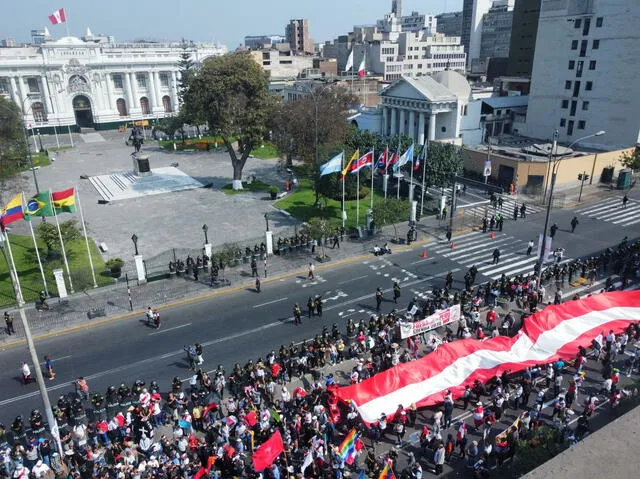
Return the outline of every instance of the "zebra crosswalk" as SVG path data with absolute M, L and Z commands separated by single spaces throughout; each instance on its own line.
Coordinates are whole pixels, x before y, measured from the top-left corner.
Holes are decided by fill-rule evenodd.
M 502 195 L 503 204 L 501 208 L 494 209 L 490 202 L 475 194 L 472 195 L 468 193 L 467 196 L 457 196 L 457 210 L 463 210 L 465 214 L 472 215 L 476 217 L 483 217 L 485 214 L 489 216 L 499 213 L 506 218 L 511 218 L 515 207 L 520 208 L 524 202 L 526 205 L 526 214 L 534 214 L 545 210 L 544 208 L 525 201 L 520 200 L 516 197 L 508 195 Z M 452 188 L 448 186 L 444 191 L 447 196 L 451 198 L 452 192 Z
M 475 265 L 479 273 L 494 280 L 500 278 L 502 274 L 508 276 L 533 273 L 537 260 L 535 249 L 530 256 L 526 256 L 527 242 L 504 233 L 495 233 L 495 237 L 491 239 L 489 233 L 475 232 L 453 238 L 454 249 L 449 244 L 441 245 L 431 251 L 432 252 L 469 268 Z M 497 248 L 500 252 L 499 264 L 493 264 L 493 251 Z M 570 261 L 566 258 L 563 262 Z
M 630 226 L 640 223 L 640 201 L 629 200 L 625 209 L 620 198 L 610 198 L 608 199 L 599 201 L 595 203 L 575 209 L 575 213 L 592 218 L 608 222 L 622 226 Z

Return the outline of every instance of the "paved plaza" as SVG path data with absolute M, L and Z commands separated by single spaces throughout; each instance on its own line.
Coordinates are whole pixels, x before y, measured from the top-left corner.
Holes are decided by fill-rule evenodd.
M 106 243 L 108 250 L 104 259 L 119 257 L 131 261 L 134 252 L 131 237 L 134 233 L 139 237 L 138 246 L 141 254 L 148 258 L 172 248 L 201 248 L 204 242 L 202 226 L 207 223 L 209 241 L 215 245 L 231 242 L 255 241 L 263 235 L 265 228 L 264 213 L 271 212 L 270 227 L 275 233 L 292 228 L 295 221 L 274 208 L 266 192 L 228 195 L 219 190 L 232 180 L 232 167 L 227 152 L 167 152 L 151 141 L 144 144 L 142 151 L 149 156 L 152 169 L 175 168 L 195 181 L 212 187 L 165 193 L 120 200 L 105 204 L 97 203 L 102 197 L 88 179 L 80 179 L 81 175 L 91 176 L 120 174 L 132 170 L 131 147 L 124 144 L 130 132 L 120 133 L 111 131 L 74 136 L 75 148 L 51 154 L 56 158 L 53 164 L 37 171 L 40 190 L 58 190 L 76 186 L 82 205 L 89 234 L 97 244 Z M 244 169 L 244 177 L 251 175 L 268 183 L 282 185 L 285 179 L 277 177 L 276 160 L 249 158 Z M 29 234 L 26 226 L 20 222 L 13 225 L 12 232 L 18 234 Z M 30 172 L 26 176 L 30 186 L 24 193 L 29 196 L 35 189 Z

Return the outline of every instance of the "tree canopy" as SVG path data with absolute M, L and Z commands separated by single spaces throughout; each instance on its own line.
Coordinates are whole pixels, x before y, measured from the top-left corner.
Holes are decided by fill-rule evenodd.
M 426 178 L 425 182 L 427 186 L 446 187 L 452 184 L 452 177 L 462 172 L 464 160 L 462 154 L 462 149 L 455 145 L 447 143 L 430 142 L 425 155 L 426 167 Z
M 633 170 L 640 170 L 640 148 L 635 148 L 631 151 L 626 151 L 621 153 L 620 158 L 622 165 Z
M 207 122 L 212 134 L 220 136 L 228 150 L 233 168 L 233 189 L 241 189 L 242 170 L 251 151 L 262 142 L 267 130 L 267 121 L 274 106 L 274 98 L 268 91 L 268 75 L 248 54 L 235 52 L 205 60 L 201 67 L 189 76 L 188 87 L 184 97 L 184 110 L 188 118 L 200 118 Z M 237 152 L 233 143 L 237 141 Z
M 25 169 L 27 151 L 24 138 L 23 126 L 20 109 L 15 103 L 0 96 L 0 199 L 4 201 L 6 198 L 1 198 L 2 192 L 7 192 L 6 182 L 11 179 L 13 180 L 16 174 Z

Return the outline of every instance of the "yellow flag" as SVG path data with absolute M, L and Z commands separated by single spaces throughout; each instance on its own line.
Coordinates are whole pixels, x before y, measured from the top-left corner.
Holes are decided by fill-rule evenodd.
M 342 177 L 344 177 L 348 172 L 351 166 L 352 162 L 358 159 L 359 157 L 359 150 L 356 150 L 344 169 L 342 171 Z

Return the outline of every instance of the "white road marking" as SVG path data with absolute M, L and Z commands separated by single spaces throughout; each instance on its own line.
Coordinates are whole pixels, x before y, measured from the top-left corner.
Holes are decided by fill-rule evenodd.
M 181 325 L 170 328 L 163 329 L 149 334 L 150 335 L 155 335 L 179 329 L 185 327 L 189 326 L 193 323 L 186 323 Z
M 253 306 L 253 308 L 257 308 L 268 305 L 283 301 L 289 299 L 286 297 L 282 298 L 280 298 L 275 300 L 263 303 L 256 305 Z
M 369 275 L 364 275 L 360 276 L 343 281 L 338 283 L 340 285 L 346 284 L 351 282 L 359 280 L 367 277 Z

